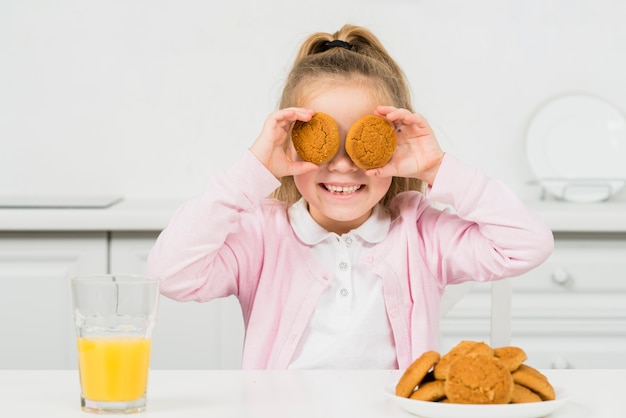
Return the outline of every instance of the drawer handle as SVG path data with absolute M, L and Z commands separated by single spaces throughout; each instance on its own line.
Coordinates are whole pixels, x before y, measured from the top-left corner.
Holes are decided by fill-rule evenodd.
M 552 363 L 552 369 L 568 369 L 572 368 L 572 366 L 570 362 L 564 357 L 560 355 L 556 357 Z
M 563 268 L 561 267 L 557 267 L 552 273 L 551 278 L 554 283 L 563 286 L 567 284 L 571 281 L 571 277 L 569 273 Z

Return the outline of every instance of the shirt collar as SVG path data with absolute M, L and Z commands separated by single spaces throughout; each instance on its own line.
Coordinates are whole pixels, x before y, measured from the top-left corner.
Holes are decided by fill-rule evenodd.
M 302 198 L 289 208 L 288 213 L 292 227 L 300 240 L 309 245 L 314 245 L 319 243 L 330 237 L 335 237 L 337 234 L 327 231 L 316 222 L 311 216 L 308 210 L 307 202 Z M 356 229 L 349 232 L 349 234 L 353 234 L 370 243 L 377 243 L 382 241 L 386 236 L 389 230 L 390 224 L 390 214 L 379 204 L 374 206 L 371 216 L 360 226 Z

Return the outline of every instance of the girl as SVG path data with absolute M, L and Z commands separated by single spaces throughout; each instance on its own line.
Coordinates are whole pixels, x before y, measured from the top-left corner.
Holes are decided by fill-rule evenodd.
M 553 250 L 552 232 L 516 198 L 509 188 L 443 153 L 426 119 L 412 111 L 409 90 L 402 72 L 370 30 L 348 24 L 333 34 L 315 33 L 304 42 L 287 79 L 278 110 L 269 115 L 259 135 L 246 153 L 228 170 L 209 179 L 204 192 L 181 207 L 156 242 L 148 260 L 148 273 L 162 278 L 162 294 L 181 301 L 206 301 L 235 294 L 241 304 L 246 330 L 242 366 L 249 369 L 326 368 L 405 368 L 422 352 L 437 349 L 440 299 L 446 285 L 470 280 L 485 281 L 520 275 L 544 261 Z M 397 129 L 397 147 L 391 160 L 382 168 L 365 171 L 355 166 L 343 148 L 346 132 L 358 118 L 372 113 L 385 118 Z M 320 166 L 299 159 L 289 137 L 294 121 L 309 121 L 315 112 L 324 112 L 335 118 L 342 136 L 342 147 L 332 160 Z M 451 207 L 453 211 L 436 209 L 432 201 Z

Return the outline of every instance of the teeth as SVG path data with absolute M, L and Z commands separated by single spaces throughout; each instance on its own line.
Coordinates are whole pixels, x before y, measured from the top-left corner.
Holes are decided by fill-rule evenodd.
M 334 193 L 338 193 L 349 194 L 353 193 L 359 189 L 362 187 L 359 185 L 348 186 L 344 187 L 338 186 L 328 185 L 324 185 L 326 189 Z

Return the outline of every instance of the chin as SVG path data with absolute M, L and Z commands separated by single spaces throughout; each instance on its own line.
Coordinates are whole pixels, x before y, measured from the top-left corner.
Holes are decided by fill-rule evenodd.
M 354 225 L 351 229 L 353 229 L 359 226 L 368 219 L 371 213 L 371 210 L 366 211 L 365 213 L 356 212 L 353 209 L 349 210 L 334 211 L 325 215 L 334 222 Z

